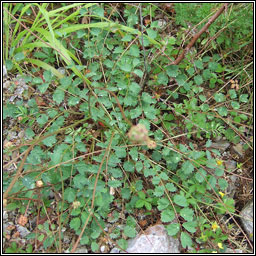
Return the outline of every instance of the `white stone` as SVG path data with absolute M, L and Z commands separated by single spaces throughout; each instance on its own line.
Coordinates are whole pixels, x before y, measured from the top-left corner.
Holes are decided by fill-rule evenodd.
M 179 248 L 180 244 L 178 239 L 175 239 L 168 235 L 163 225 L 159 224 L 154 226 L 150 227 L 144 232 L 142 234 L 138 235 L 133 239 L 128 241 L 128 248 L 125 250 L 129 253 L 180 253 Z

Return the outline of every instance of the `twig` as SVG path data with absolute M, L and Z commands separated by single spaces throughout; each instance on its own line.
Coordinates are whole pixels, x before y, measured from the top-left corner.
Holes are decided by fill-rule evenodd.
M 197 40 L 209 27 L 220 15 L 224 10 L 225 9 L 227 9 L 228 3 L 225 3 L 209 20 L 200 31 L 196 34 L 195 35 L 187 46 L 183 51 L 177 58 L 176 60 L 175 60 L 170 64 L 167 66 L 172 65 L 178 65 L 183 59 L 188 52 Z
M 111 144 L 112 144 L 112 140 L 114 135 L 114 132 L 113 132 L 111 137 L 110 142 L 106 150 L 99 167 L 96 177 L 94 185 L 93 193 L 92 198 L 91 208 L 89 210 L 89 214 L 82 229 L 76 242 L 74 246 L 71 251 L 71 253 L 74 253 L 78 245 L 83 234 L 91 216 L 93 215 L 94 205 L 96 191 L 97 183 L 102 166 L 106 157 L 109 152 Z
M 147 63 L 146 58 L 146 54 L 144 45 L 143 36 L 143 25 L 142 10 L 141 12 L 142 8 L 142 4 L 140 4 L 139 13 L 140 11 L 140 21 L 141 25 L 140 23 L 141 31 L 141 41 L 143 50 L 144 60 L 144 73 L 142 77 L 141 76 L 140 84 L 141 88 L 140 95 L 144 90 L 145 86 L 148 75 Z

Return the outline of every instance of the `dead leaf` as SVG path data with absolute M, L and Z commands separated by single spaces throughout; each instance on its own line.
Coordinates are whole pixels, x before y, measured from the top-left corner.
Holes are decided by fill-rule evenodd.
M 16 232 L 12 235 L 12 238 L 16 238 L 20 237 L 20 233 L 18 231 Z
M 21 215 L 18 220 L 18 224 L 22 225 L 20 226 L 25 226 L 27 224 L 28 220 L 26 216 L 22 215 Z
M 36 96 L 35 99 L 38 106 L 47 106 L 47 105 L 42 98 L 43 97 Z

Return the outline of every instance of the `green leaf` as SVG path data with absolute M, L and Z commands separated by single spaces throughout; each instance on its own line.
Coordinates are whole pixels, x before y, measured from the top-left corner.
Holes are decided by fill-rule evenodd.
M 200 168 L 195 175 L 195 179 L 196 178 L 198 182 L 202 183 L 204 180 L 204 178 L 206 175 L 207 174 L 206 171 L 201 168 Z
M 182 217 L 187 221 L 191 221 L 193 220 L 194 212 L 191 208 L 183 208 L 180 212 L 181 217 Z
M 208 139 L 205 145 L 205 147 L 210 147 L 212 145 L 212 141 L 209 139 Z
M 156 174 L 156 170 L 152 168 L 147 168 L 145 169 L 144 170 L 144 175 L 147 179 L 148 176 L 154 176 Z
M 78 104 L 80 100 L 78 97 L 70 96 L 68 100 L 68 105 L 70 106 L 74 106 Z
M 164 198 L 160 198 L 158 201 L 158 206 L 157 207 L 159 211 L 160 209 L 160 211 L 168 207 L 170 204 L 169 200 L 167 198 L 163 197 Z
M 140 51 L 138 46 L 134 44 L 130 47 L 129 53 L 131 56 L 138 57 L 140 56 Z
M 115 153 L 117 157 L 122 158 L 126 157 L 126 150 L 123 146 L 123 148 L 121 147 L 119 147 L 115 149 Z
M 131 64 L 127 62 L 123 62 L 121 66 L 120 65 L 121 70 L 122 70 L 128 73 L 131 72 L 132 68 L 132 65 Z
M 129 154 L 132 158 L 134 161 L 138 161 L 138 151 L 137 147 L 133 147 L 132 149 L 131 147 Z
M 75 209 L 72 209 L 71 214 L 71 216 L 76 216 L 80 215 L 81 211 L 81 209 L 79 208 Z
M 146 196 L 144 192 L 143 191 L 139 191 L 138 194 L 139 198 L 145 200 Z
M 175 218 L 175 214 L 173 210 L 167 209 L 161 212 L 161 218 L 162 222 L 170 222 Z
M 79 189 L 83 189 L 84 187 L 87 183 L 87 181 L 84 175 L 80 174 L 78 174 L 74 177 L 73 181 L 74 183 L 74 187 L 78 188 Z
M 128 237 L 130 238 L 134 238 L 136 235 L 136 231 L 134 227 L 129 226 L 125 226 L 124 230 L 124 234 Z
M 140 160 L 139 162 L 136 162 L 135 167 L 138 172 L 140 172 L 143 168 L 143 164 Z
M 227 116 L 228 112 L 226 107 L 219 107 L 217 110 L 220 115 L 223 116 Z
M 221 176 L 224 174 L 224 168 L 216 168 L 215 171 L 215 175 L 220 177 Z
M 114 178 L 122 178 L 123 177 L 123 173 L 122 173 L 121 169 L 117 168 L 109 168 L 109 171 Z
M 214 96 L 214 100 L 215 98 L 216 102 L 221 102 L 225 101 L 226 98 L 225 95 L 224 95 L 221 93 L 216 93 Z
M 22 177 L 22 182 L 24 186 L 28 189 L 33 189 L 35 186 L 35 180 L 33 178 L 26 176 L 23 178 Z
M 157 36 L 157 31 L 154 30 L 149 28 L 150 29 L 146 29 L 146 31 L 149 37 L 153 39 L 155 39 Z
M 218 67 L 218 63 L 214 62 L 209 62 L 208 67 L 209 65 L 209 69 L 213 70 L 211 71 L 216 71 L 216 70 Z
M 194 170 L 194 166 L 191 162 L 187 160 L 188 161 L 185 161 L 182 165 L 182 170 L 185 174 L 189 174 L 193 172 Z
M 35 133 L 34 132 L 31 128 L 27 128 L 25 132 L 26 136 L 30 139 L 34 137 Z
M 166 185 L 166 189 L 170 191 L 171 192 L 175 192 L 177 189 L 174 185 L 173 183 L 167 183 Z
M 123 239 L 119 239 L 117 242 L 118 245 L 124 250 L 126 250 L 128 246 L 128 242 L 122 238 Z
M 80 151 L 81 152 L 86 152 L 87 151 L 86 148 L 85 144 L 83 142 L 79 142 L 76 146 L 76 149 Z
M 181 236 L 180 236 L 182 247 L 184 248 L 189 247 L 187 248 L 192 247 L 192 240 L 190 236 L 186 233 L 185 232 L 181 232 Z
M 152 106 L 148 105 L 150 106 L 145 106 L 144 109 L 143 107 L 144 113 L 148 119 L 152 120 L 156 118 L 156 109 Z
M 174 197 L 174 201 L 177 205 L 181 206 L 186 207 L 188 206 L 187 199 L 182 195 L 175 195 Z
M 121 40 L 121 41 L 126 42 L 130 42 L 132 39 L 132 35 L 130 34 L 126 34 Z
M 218 183 L 220 187 L 220 189 L 224 191 L 228 186 L 228 184 L 226 180 L 222 178 L 220 178 L 219 180 L 218 178 Z
M 197 60 L 194 62 L 196 67 L 200 69 L 203 69 L 203 62 L 201 60 Z
M 53 94 L 53 100 L 56 102 L 58 103 L 56 104 L 60 104 L 64 99 L 65 94 L 64 91 L 60 89 L 56 89 L 54 93 Z
M 125 171 L 130 172 L 134 172 L 134 168 L 135 170 L 134 164 L 130 161 L 126 161 L 123 166 Z
M 44 234 L 42 234 L 37 237 L 38 241 L 42 242 L 44 238 Z
M 81 222 L 80 217 L 77 217 L 73 218 L 70 222 L 70 228 L 75 229 L 73 230 L 78 230 L 80 228 Z
M 139 69 L 136 69 L 132 72 L 134 73 L 141 78 L 143 77 L 143 71 Z
M 12 69 L 13 65 L 13 62 L 10 60 L 6 60 L 6 64 L 5 62 L 6 66 L 6 67 L 8 71 Z
M 111 187 L 116 188 L 121 186 L 122 184 L 123 183 L 119 180 L 108 180 L 108 186 Z
M 39 91 L 43 94 L 44 93 L 45 93 L 49 86 L 49 83 L 44 83 L 38 86 Z
M 59 86 L 63 89 L 66 89 L 71 85 L 72 81 L 72 77 L 64 77 L 60 79 L 61 86 Z
M 64 194 L 64 199 L 66 200 L 70 203 L 71 203 L 75 200 L 76 196 L 76 190 L 72 188 L 66 188 Z
M 138 192 L 139 191 L 143 189 L 143 181 L 141 180 L 137 180 L 135 184 L 135 188 Z
M 174 224 L 170 224 L 166 226 L 166 230 L 167 230 L 169 236 L 175 236 L 179 231 L 180 227 L 178 223 L 172 223 Z
M 208 181 L 209 184 L 207 184 L 207 189 L 210 190 L 214 189 L 214 188 L 216 185 L 216 178 L 214 176 L 210 176 L 209 180 Z
M 174 37 L 169 37 L 168 42 L 168 44 L 173 45 L 176 43 L 176 38 Z M 158 28 L 158 25 L 157 26 Z
M 206 101 L 206 97 L 204 95 L 200 94 L 199 97 L 199 98 L 202 102 Z
M 144 203 L 147 210 L 150 211 L 152 210 L 152 206 L 151 203 L 150 203 L 146 201 L 144 202 L 146 203 Z
M 179 66 L 177 65 L 169 65 L 171 66 L 167 66 L 166 69 L 167 75 L 170 77 L 177 77 L 179 73 Z
M 20 208 L 20 204 L 14 202 L 12 203 L 8 203 L 6 207 L 6 210 L 12 211 L 18 208 Z
M 154 191 L 154 195 L 157 197 L 161 197 L 164 193 L 164 186 L 157 186 Z
M 51 71 L 45 70 L 43 74 L 43 75 L 45 82 L 50 82 L 52 78 L 52 74 Z
M 48 137 L 42 141 L 44 145 L 48 147 L 52 147 L 57 141 L 56 139 L 56 135 L 54 135 L 49 137 Z
M 24 59 L 25 59 L 25 54 L 24 56 L 23 52 L 20 52 L 14 55 L 14 59 L 18 62 Z
M 159 178 L 161 178 L 161 179 L 166 181 L 167 180 L 169 179 L 168 175 L 164 172 L 162 172 L 159 174 Z
M 195 233 L 196 231 L 197 222 L 195 221 L 193 222 L 192 221 L 188 222 L 183 223 L 183 225 L 182 225 L 185 229 L 191 233 Z
M 233 108 L 233 109 L 237 109 L 236 110 L 240 108 L 240 104 L 237 102 L 233 101 L 232 100 L 231 105 Z
M 194 80 L 197 85 L 201 85 L 203 83 L 203 79 L 201 75 L 198 75 L 194 77 Z
M 176 78 L 176 80 L 179 86 L 184 86 L 184 85 L 186 82 L 187 78 L 185 74 L 179 74 Z
M 93 252 L 97 252 L 99 250 L 99 246 L 94 240 L 91 244 L 91 248 Z
M 41 116 L 37 118 L 37 120 L 38 124 L 43 125 L 46 123 L 47 123 L 48 119 L 48 116 L 44 114 L 41 115 Z
M 169 79 L 168 78 L 166 74 L 162 72 L 160 73 L 159 73 L 157 77 L 157 81 L 159 85 L 167 85 Z
M 228 92 L 230 96 L 231 99 L 235 99 L 237 96 L 236 91 L 234 89 L 230 89 Z
M 135 207 L 138 208 L 142 208 L 144 206 L 145 202 L 144 200 L 140 199 L 136 201 Z
M 149 94 L 145 92 L 143 92 L 142 95 L 142 99 L 145 103 L 149 104 L 157 102 L 153 99 L 152 100 L 152 96 Z

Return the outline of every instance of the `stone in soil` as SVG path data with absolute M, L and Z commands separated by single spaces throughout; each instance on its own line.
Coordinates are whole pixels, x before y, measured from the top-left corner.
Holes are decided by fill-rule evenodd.
M 215 143 L 212 143 L 210 147 L 216 149 L 220 150 L 221 151 L 225 151 L 230 145 L 231 144 L 227 141 L 222 140 Z
M 245 230 L 248 235 L 249 239 L 253 241 L 253 228 L 254 224 L 253 219 L 253 200 L 251 200 L 243 209 L 240 214 L 242 223 Z
M 129 253 L 180 253 L 179 249 L 180 245 L 179 240 L 172 237 L 168 235 L 163 225 L 158 224 L 154 226 L 150 227 L 144 232 L 142 234 L 138 235 L 133 239 L 132 240 L 128 240 L 128 248 L 125 250 Z

